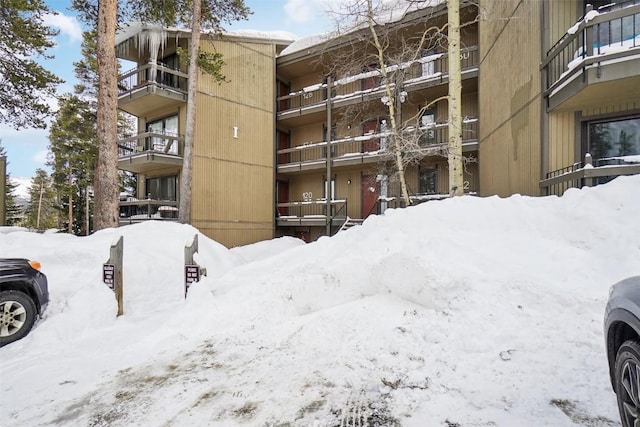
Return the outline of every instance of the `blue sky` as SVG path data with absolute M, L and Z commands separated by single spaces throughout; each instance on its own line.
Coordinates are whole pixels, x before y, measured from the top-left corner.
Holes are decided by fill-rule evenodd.
M 330 31 L 331 27 L 330 20 L 324 12 L 327 4 L 334 5 L 340 1 L 332 0 L 245 0 L 245 4 L 254 12 L 248 20 L 236 23 L 226 29 L 231 30 L 287 31 L 299 37 Z M 54 55 L 54 59 L 39 61 L 48 69 L 66 81 L 57 89 L 60 94 L 72 91 L 74 82 L 73 62 L 79 60 L 81 55 L 81 26 L 74 16 L 74 12 L 69 10 L 70 0 L 46 0 L 47 5 L 60 14 L 51 18 L 47 23 L 61 31 L 56 38 L 56 46 L 49 53 Z M 25 129 L 18 131 L 0 123 L 0 138 L 8 156 L 8 173 L 14 178 L 32 178 L 37 168 L 48 169 L 45 165 L 48 145 L 48 130 Z M 52 105 L 57 105 L 56 100 L 50 100 Z

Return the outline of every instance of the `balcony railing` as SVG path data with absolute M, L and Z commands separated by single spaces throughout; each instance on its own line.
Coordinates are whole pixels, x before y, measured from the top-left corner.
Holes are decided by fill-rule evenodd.
M 177 221 L 178 217 L 178 202 L 170 200 L 162 200 L 148 199 L 140 200 L 133 198 L 129 198 L 120 202 L 120 224 L 126 224 L 135 223 L 148 220 L 162 220 Z
M 291 148 L 283 149 L 277 151 L 278 166 L 284 167 L 289 166 L 295 169 L 305 169 L 324 166 L 327 158 L 327 145 L 331 146 L 331 157 L 335 166 L 342 164 L 365 163 L 383 160 L 392 154 L 388 149 L 389 139 L 392 133 L 382 132 L 353 137 L 348 137 L 332 141 L 329 145 L 325 141 L 309 143 Z M 419 128 L 417 132 L 413 129 L 405 131 L 405 138 L 411 136 L 415 143 L 407 149 L 417 151 L 417 155 L 428 155 L 437 154 L 437 150 L 446 146 L 449 133 L 447 123 L 435 123 L 431 125 Z M 472 150 L 474 142 L 478 140 L 478 118 L 471 118 L 463 121 L 463 147 L 467 144 L 468 150 Z
M 139 153 L 152 152 L 176 156 L 182 156 L 184 149 L 184 137 L 177 134 L 167 132 L 163 133 L 153 132 L 145 132 L 132 136 L 128 137 L 118 141 L 118 152 L 119 158 L 128 157 Z
M 277 224 L 281 226 L 294 226 L 298 225 L 317 226 L 325 226 L 329 220 L 335 226 L 341 226 L 346 219 L 347 203 L 346 199 L 339 199 L 331 200 L 328 206 L 326 199 L 313 199 L 315 200 L 294 201 L 277 204 Z M 327 216 L 327 207 L 331 207 Z
M 541 67 L 546 71 L 547 86 L 545 95 L 549 95 L 577 76 L 584 73 L 585 69 L 596 64 L 608 61 L 618 61 L 623 58 L 640 53 L 636 48 L 640 48 L 640 0 L 631 0 L 609 5 L 599 9 L 599 13 L 591 12 L 587 13 L 586 18 L 579 21 L 547 52 L 547 56 Z
M 147 63 L 143 65 L 122 74 L 118 80 L 118 87 L 120 96 L 134 92 L 150 85 L 178 92 L 182 94 L 186 95 L 188 86 L 188 75 L 177 70 L 158 64 Z
M 421 88 L 426 85 L 441 84 L 448 78 L 448 56 L 444 54 L 435 54 L 422 57 L 417 60 L 387 67 L 387 73 L 394 73 L 400 71 L 405 74 L 402 79 L 403 89 L 408 91 Z M 379 97 L 383 95 L 384 85 L 378 70 L 373 70 L 336 80 L 332 86 L 332 101 L 337 105 L 344 101 L 360 98 L 364 100 L 369 96 Z M 327 99 L 327 83 L 317 83 L 285 96 L 277 97 L 278 113 L 290 110 L 305 110 L 325 104 Z M 478 68 L 478 48 L 475 46 L 461 50 L 461 66 L 463 73 Z
M 640 174 L 640 161 L 634 161 L 635 155 L 630 159 L 623 157 L 618 157 L 599 159 L 594 162 L 588 154 L 583 162 L 578 162 L 566 167 L 546 174 L 546 178 L 540 181 L 540 188 L 548 195 L 556 195 L 560 196 L 569 188 L 580 188 L 586 186 L 591 186 L 605 183 L 619 176 Z

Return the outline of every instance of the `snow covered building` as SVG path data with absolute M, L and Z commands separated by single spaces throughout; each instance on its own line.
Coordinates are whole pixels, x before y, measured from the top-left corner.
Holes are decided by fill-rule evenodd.
M 277 59 L 276 140 L 277 147 L 276 164 L 277 232 L 312 240 L 323 234 L 332 234 L 345 224 L 356 223 L 389 207 L 402 206 L 398 170 L 391 138 L 402 139 L 403 157 L 412 159 L 404 165 L 407 188 L 412 202 L 445 196 L 449 193 L 446 148 L 448 137 L 447 119 L 448 63 L 446 38 L 440 30 L 447 24 L 446 2 L 434 1 L 432 6 L 416 10 L 394 9 L 377 11 L 375 32 L 384 50 L 382 63 L 370 27 L 366 24 L 338 35 L 332 34 L 301 39 L 288 46 Z M 477 7 L 469 4 L 461 9 L 461 21 L 465 24 L 461 31 L 463 151 L 469 161 L 464 172 L 465 193 L 479 192 L 477 153 L 478 147 L 478 38 Z
M 223 72 L 228 81 L 220 85 L 209 75 L 201 74 L 198 80 L 196 128 L 192 167 L 192 224 L 204 233 L 227 246 L 241 245 L 272 238 L 274 234 L 274 105 L 275 57 L 292 39 L 273 39 L 280 34 L 243 33 L 221 37 L 203 34 L 201 45 L 203 49 L 223 53 L 225 65 Z M 131 25 L 118 35 L 116 42 L 117 58 L 134 62 L 133 69 L 120 74 L 118 108 L 137 118 L 137 133 L 119 141 L 119 169 L 137 174 L 136 198 L 128 197 L 121 200 L 121 224 L 152 218 L 177 218 L 179 183 L 183 163 L 188 74 L 178 59 L 178 48 L 188 49 L 189 31 L 138 25 Z
M 376 16 L 376 33 L 385 47 L 382 67 L 367 24 L 344 31 L 297 40 L 265 34 L 231 34 L 220 37 L 204 34 L 202 47 L 224 54 L 226 82 L 220 85 L 202 73 L 199 79 L 192 194 L 192 224 L 212 238 L 230 247 L 283 235 L 293 235 L 311 241 L 403 203 L 391 137 L 408 143 L 404 146 L 406 187 L 413 202 L 448 196 L 449 176 L 446 156 L 448 71 L 446 38 L 438 35 L 447 22 L 446 1 L 434 0 L 428 6 L 399 13 L 392 9 Z M 461 1 L 463 154 L 467 160 L 464 175 L 464 193 L 490 196 L 562 194 L 567 188 L 595 184 L 622 174 L 640 173 L 640 0 L 617 2 L 570 0 L 543 0 Z M 177 29 L 159 29 L 137 25 L 122 32 L 117 39 L 117 56 L 136 65 L 119 77 L 119 108 L 137 117 L 139 132 L 119 141 L 119 168 L 137 174 L 137 198 L 121 201 L 123 224 L 143 217 L 176 218 L 186 115 L 187 72 L 178 62 L 178 47 L 187 48 L 189 32 Z M 415 42 L 425 33 L 430 35 L 418 49 Z
M 481 195 L 497 194 L 503 196 L 519 193 L 532 195 L 561 194 L 568 188 L 601 183 L 619 175 L 640 173 L 640 1 L 560 0 L 514 0 L 502 1 L 480 0 L 480 52 L 479 107 L 482 116 L 479 141 L 480 181 Z

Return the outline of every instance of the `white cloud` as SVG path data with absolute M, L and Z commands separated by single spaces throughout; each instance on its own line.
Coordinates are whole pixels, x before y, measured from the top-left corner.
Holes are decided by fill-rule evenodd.
M 44 168 L 47 161 L 48 149 L 44 149 L 39 151 L 35 153 L 32 159 L 34 162 L 42 164 L 43 169 Z
M 59 12 L 57 15 L 51 14 L 45 14 L 43 20 L 46 25 L 59 29 L 61 33 L 69 37 L 70 41 L 74 42 L 82 40 L 82 29 L 78 20 L 74 17 L 65 15 Z
M 328 0 L 287 0 L 284 6 L 285 13 L 291 21 L 297 23 L 310 22 L 319 14 L 324 14 L 327 8 Z

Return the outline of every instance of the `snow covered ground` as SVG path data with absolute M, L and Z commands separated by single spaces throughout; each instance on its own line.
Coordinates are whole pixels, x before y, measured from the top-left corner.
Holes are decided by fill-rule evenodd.
M 45 315 L 29 336 L 0 350 L 0 426 L 310 426 L 375 425 L 430 426 L 617 426 L 618 416 L 607 373 L 602 328 L 603 312 L 611 283 L 640 272 L 640 176 L 619 178 L 606 185 L 567 192 L 563 197 L 455 198 L 387 212 L 336 236 L 305 245 L 296 239 L 285 238 L 229 250 L 201 235 L 197 261 L 208 270 L 208 277 L 193 285 L 185 301 L 183 291 L 183 249 L 198 231 L 185 225 L 154 222 L 102 231 L 88 237 L 22 232 L 0 233 L 0 256 L 37 258 L 49 279 L 51 301 Z M 101 266 L 108 258 L 109 246 L 124 235 L 124 315 L 117 318 L 114 294 L 102 283 Z

